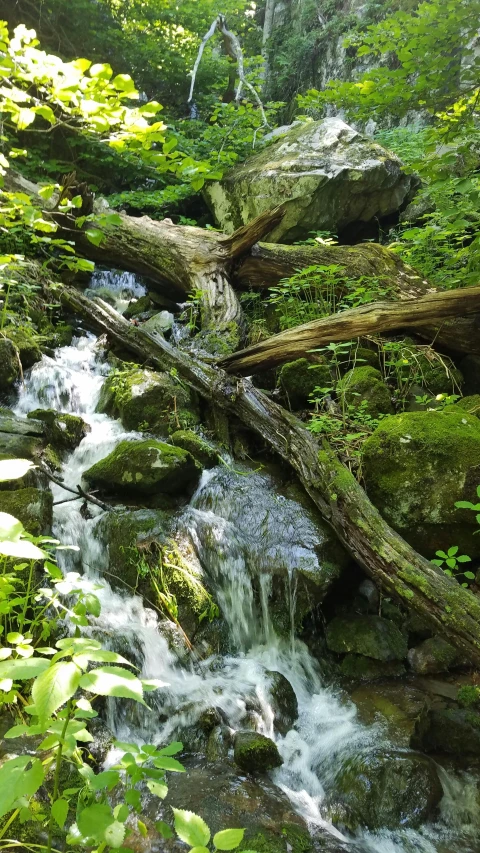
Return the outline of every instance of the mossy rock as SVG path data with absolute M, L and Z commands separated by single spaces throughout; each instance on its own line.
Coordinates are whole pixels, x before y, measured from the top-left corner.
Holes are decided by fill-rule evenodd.
M 161 574 L 157 581 L 159 587 L 174 596 L 178 609 L 178 621 L 188 636 L 192 637 L 196 632 L 200 624 L 205 628 L 215 626 L 218 620 L 209 621 L 209 615 L 214 602 L 204 585 L 205 578 L 199 563 L 195 559 L 193 554 L 182 554 L 172 540 L 165 548 L 164 559 Z
M 422 675 L 435 674 L 448 671 L 449 668 L 459 663 L 460 657 L 457 649 L 441 637 L 435 636 L 425 640 L 417 646 L 409 650 L 408 655 L 408 661 L 411 669 L 417 674 Z
M 31 367 L 42 358 L 42 352 L 37 339 L 32 329 L 26 326 L 8 326 L 2 330 L 2 334 L 12 341 L 18 353 L 23 369 L 27 369 Z
M 369 366 L 377 370 L 379 369 L 379 356 L 378 351 L 365 347 L 354 345 L 349 351 L 349 364 L 351 365 L 352 369 L 356 367 Z
M 470 414 L 480 418 L 480 394 L 474 394 L 476 395 L 467 396 L 460 399 L 455 403 L 455 406 L 462 409 Z
M 200 351 L 219 358 L 230 354 L 234 352 L 239 348 L 241 341 L 241 335 L 238 323 L 232 322 L 226 324 L 218 331 L 214 329 L 206 329 L 199 332 L 195 337 L 193 341 L 193 347 Z
M 204 468 L 211 468 L 219 464 L 219 455 L 217 451 L 196 433 L 190 430 L 177 430 L 171 436 L 172 444 L 189 452 L 200 464 Z
M 278 382 L 287 398 L 291 408 L 295 410 L 307 405 L 316 387 L 332 387 L 332 378 L 330 368 L 326 363 L 314 363 L 303 357 L 294 361 L 285 363 L 280 370 Z
M 14 345 L 9 339 L 0 337 L 0 393 L 8 392 L 21 377 L 21 367 L 18 354 Z
M 480 537 L 473 534 L 478 528 L 473 511 L 456 509 L 455 502 L 463 500 L 477 502 L 476 488 L 480 482 L 480 423 L 478 418 L 454 406 L 445 411 L 409 412 L 385 419 L 364 444 L 362 469 L 368 496 L 391 526 L 403 536 L 415 549 L 430 559 L 438 549 L 444 550 L 457 543 L 471 558 L 480 556 Z
M 458 393 L 464 383 L 464 379 L 461 371 L 456 368 L 448 368 L 448 372 L 442 364 L 438 361 L 431 361 L 426 358 L 421 356 L 418 361 L 418 367 L 421 373 L 421 377 L 420 382 L 431 394 L 436 395 L 444 393 Z
M 269 672 L 270 680 L 270 702 L 274 715 L 274 726 L 282 735 L 286 735 L 293 726 L 298 717 L 298 701 L 294 690 L 291 684 L 285 676 L 279 672 Z
M 29 413 L 26 417 L 41 421 L 46 425 L 46 436 L 48 441 L 52 444 L 55 449 L 71 451 L 77 447 L 86 435 L 90 432 L 91 428 L 81 417 L 74 415 L 63 413 L 59 413 L 52 409 L 36 409 Z
M 234 759 L 236 764 L 247 773 L 263 774 L 282 765 L 283 761 L 278 751 L 276 744 L 269 738 L 256 732 L 246 732 L 242 731 L 236 733 L 234 741 Z
M 326 803 L 328 815 L 335 824 L 351 831 L 366 827 L 371 830 L 381 829 L 418 828 L 431 816 L 443 796 L 443 791 L 434 762 L 426 757 L 414 752 L 396 752 L 392 750 L 370 750 L 359 753 L 343 763 L 335 779 L 333 790 L 328 793 Z
M 407 655 L 407 643 L 405 637 L 394 623 L 381 617 L 370 615 L 363 616 L 353 615 L 349 616 L 339 616 L 335 618 L 328 624 L 326 632 L 326 641 L 329 649 L 337 653 L 347 653 L 351 652 L 381 661 L 388 661 L 403 660 Z
M 415 748 L 418 741 L 418 736 L 428 724 L 428 717 L 431 702 L 428 693 L 411 686 L 404 681 L 400 682 L 393 681 L 376 685 L 364 685 L 356 688 L 350 695 L 357 708 L 359 719 L 363 725 L 370 726 L 375 725 L 380 718 L 387 731 L 390 742 L 401 748 Z
M 52 507 L 53 499 L 50 491 L 37 489 L 32 487 L 8 491 L 0 491 L 0 511 L 11 515 L 20 520 L 27 531 L 35 536 L 51 532 L 52 518 Z
M 341 675 L 352 681 L 360 683 L 368 683 L 386 679 L 403 677 L 406 673 L 405 666 L 399 661 L 380 661 L 363 655 L 352 653 L 347 653 L 341 663 L 340 668 Z
M 186 429 L 199 423 L 198 403 L 195 395 L 175 377 L 167 373 L 156 373 L 138 368 L 109 374 L 103 386 L 96 410 L 120 419 L 126 429 L 148 431 L 152 432 L 159 431 L 163 433 L 170 427 L 179 427 Z
M 336 391 L 340 401 L 345 405 L 357 407 L 361 402 L 366 401 L 366 413 L 375 418 L 383 414 L 393 414 L 393 407 L 389 388 L 383 381 L 380 371 L 368 365 L 349 370 L 337 385 Z
M 40 458 L 44 447 L 44 443 L 42 439 L 36 436 L 14 434 L 4 433 L 0 433 L 0 459 L 24 458 L 36 461 Z
M 95 464 L 84 473 L 84 478 L 87 483 L 110 493 L 118 490 L 144 497 L 149 497 L 158 493 L 172 495 L 178 494 L 197 483 L 201 468 L 191 455 L 182 449 L 151 439 L 141 441 L 123 441 L 106 457 Z
M 153 304 L 148 294 L 138 298 L 138 299 L 131 301 L 123 313 L 123 316 L 127 319 L 135 318 L 152 310 Z
M 147 589 L 150 598 L 151 585 L 143 580 L 149 569 L 142 572 L 141 565 L 146 555 L 148 547 L 157 542 L 161 546 L 165 545 L 171 526 L 171 520 L 168 514 L 160 510 L 141 509 L 107 512 L 101 517 L 95 530 L 96 537 L 106 545 L 108 580 L 113 587 L 124 590 L 126 586 L 131 589 L 137 589 L 146 594 Z
M 441 753 L 457 756 L 461 758 L 466 755 L 480 757 L 480 714 L 470 709 L 439 709 L 430 711 L 428 728 L 423 734 L 418 746 L 426 752 Z

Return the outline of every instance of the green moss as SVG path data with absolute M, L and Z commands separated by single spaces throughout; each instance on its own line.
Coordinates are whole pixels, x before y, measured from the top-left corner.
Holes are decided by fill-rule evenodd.
M 258 773 L 262 774 L 282 765 L 283 761 L 278 751 L 276 744 L 269 738 L 256 732 L 237 732 L 234 742 L 234 761 L 244 772 Z
M 149 311 L 153 308 L 153 305 L 149 295 L 144 295 L 138 299 L 131 302 L 123 313 L 123 315 L 126 319 L 130 319 L 136 317 Z
M 455 406 L 462 409 L 470 414 L 480 418 L 480 394 L 474 394 L 476 395 L 467 396 L 462 398 L 455 403 Z
M 307 853 L 313 848 L 313 844 L 311 836 L 305 828 L 297 824 L 284 822 L 278 827 L 273 828 L 268 832 L 259 832 L 251 838 L 247 840 L 240 846 L 239 851 L 246 850 L 254 850 L 258 853 Z
M 380 661 L 358 654 L 349 653 L 345 657 L 340 666 L 341 674 L 348 679 L 362 683 L 375 681 L 387 678 L 397 678 L 405 675 L 406 671 L 404 665 L 397 661 Z
M 211 468 L 216 466 L 219 462 L 219 456 L 216 450 L 211 446 L 195 432 L 188 430 L 177 430 L 171 436 L 171 440 L 174 445 L 182 448 L 187 451 L 205 468 Z
M 165 432 L 168 427 L 186 429 L 199 423 L 197 401 L 192 392 L 175 377 L 167 373 L 156 373 L 138 368 L 111 373 L 103 385 L 97 410 L 119 418 L 127 429 L 138 429 Z
M 52 517 L 52 495 L 50 491 L 33 488 L 25 488 L 12 491 L 0 491 L 0 511 L 8 513 L 21 521 L 28 532 L 35 536 L 49 533 L 51 529 Z
M 407 645 L 405 637 L 394 623 L 379 616 L 362 616 L 352 615 L 343 617 L 337 617 L 328 624 L 326 632 L 326 640 L 328 648 L 332 651 L 339 653 L 351 652 L 381 661 L 402 660 L 407 656 Z
M 207 329 L 201 332 L 195 337 L 195 341 L 202 350 L 214 356 L 219 357 L 226 356 L 237 350 L 240 344 L 240 330 L 236 322 L 231 322 L 226 324 L 219 330 Z
M 298 409 L 307 404 L 311 395 L 316 387 L 332 387 L 332 378 L 330 369 L 326 362 L 314 364 L 305 358 L 301 358 L 294 361 L 285 363 L 280 370 L 278 382 L 285 394 L 292 409 Z
M 0 392 L 5 392 L 10 390 L 14 384 L 21 376 L 21 371 L 19 359 L 16 348 L 11 341 L 5 338 L 0 338 Z
M 46 426 L 46 436 L 48 441 L 58 450 L 74 450 L 91 429 L 80 416 L 59 413 L 52 409 L 36 409 L 28 414 L 26 417 L 42 421 Z
M 383 381 L 379 370 L 368 365 L 360 367 L 356 367 L 347 372 L 337 385 L 337 395 L 344 404 L 356 406 L 363 401 L 367 402 L 366 412 L 373 417 L 377 417 L 382 414 L 392 414 L 393 410 L 389 389 Z
M 2 330 L 2 335 L 11 340 L 18 351 L 21 363 L 23 368 L 27 369 L 37 362 L 41 360 L 42 354 L 37 338 L 31 327 L 25 326 L 8 326 Z
M 464 685 L 457 691 L 457 701 L 462 707 L 469 708 L 480 705 L 480 687 L 473 685 Z

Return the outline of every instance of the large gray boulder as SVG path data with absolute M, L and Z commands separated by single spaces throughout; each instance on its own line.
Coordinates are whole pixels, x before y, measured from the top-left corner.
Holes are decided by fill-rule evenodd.
M 407 202 L 416 184 L 416 177 L 403 173 L 401 161 L 393 154 L 355 131 L 339 118 L 328 118 L 321 121 L 303 123 L 287 132 L 282 138 L 225 175 L 221 181 L 209 183 L 205 191 L 205 198 L 220 227 L 228 233 L 247 223 L 261 213 L 285 202 L 287 211 L 281 221 L 268 236 L 268 241 L 288 243 L 305 238 L 311 230 L 325 230 L 339 233 L 351 223 L 383 218 L 401 209 Z

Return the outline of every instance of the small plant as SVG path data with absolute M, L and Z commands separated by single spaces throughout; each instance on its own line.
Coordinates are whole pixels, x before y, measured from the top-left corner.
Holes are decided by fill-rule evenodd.
M 447 552 L 440 550 L 436 551 L 436 558 L 430 561 L 434 564 L 440 567 L 446 566 L 446 568 L 442 568 L 443 572 L 450 577 L 457 577 L 462 576 L 471 581 L 475 580 L 475 574 L 470 571 L 466 571 L 461 568 L 462 564 L 471 562 L 471 558 L 467 555 L 458 555 L 459 550 L 458 546 L 451 546 Z M 463 582 L 460 586 L 467 588 L 469 583 Z
M 476 518 L 477 523 L 480 524 L 480 503 L 474 504 L 468 501 L 459 501 L 455 503 L 455 507 L 461 509 L 468 509 L 473 511 L 477 513 Z M 478 498 L 480 498 L 480 484 L 476 490 Z M 476 533 L 480 532 L 477 529 Z
M 475 685 L 464 685 L 457 691 L 457 701 L 462 707 L 469 708 L 480 705 L 480 687 Z

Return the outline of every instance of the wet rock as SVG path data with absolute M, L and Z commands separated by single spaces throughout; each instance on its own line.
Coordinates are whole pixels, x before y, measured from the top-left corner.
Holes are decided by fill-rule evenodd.
M 217 761 L 226 758 L 231 744 L 231 739 L 228 728 L 223 726 L 218 725 L 209 733 L 206 751 L 206 756 L 209 761 Z
M 285 363 L 282 367 L 279 374 L 279 383 L 292 410 L 298 409 L 307 404 L 316 387 L 332 387 L 332 378 L 330 368 L 327 363 L 313 363 L 305 358 L 301 358 L 294 361 Z
M 372 615 L 362 616 L 353 615 L 351 616 L 337 617 L 330 622 L 326 631 L 326 640 L 328 648 L 332 651 L 339 653 L 351 652 L 381 661 L 403 660 L 407 654 L 407 645 L 405 637 L 394 623 L 381 617 Z
M 293 726 L 298 717 L 298 701 L 294 690 L 287 678 L 278 672 L 268 672 L 270 679 L 270 691 L 271 703 L 274 714 L 274 727 L 284 736 Z
M 33 460 L 38 460 L 42 453 L 44 446 L 43 440 L 36 436 L 17 435 L 4 433 L 0 433 L 0 458 L 23 458 Z
M 277 142 L 233 169 L 219 182 L 209 182 L 205 192 L 205 197 L 219 225 L 228 232 L 248 223 L 263 211 L 270 210 L 282 203 L 286 203 L 286 215 L 265 239 L 271 242 L 287 243 L 306 238 L 311 230 L 321 229 L 338 233 L 352 222 L 366 222 L 386 216 L 400 209 L 406 202 L 415 184 L 415 178 L 404 173 L 397 157 L 359 134 L 338 118 L 328 118 L 321 121 L 304 123 L 291 129 Z
M 105 567 L 109 573 L 109 581 L 115 589 L 125 589 L 125 583 L 132 589 L 143 589 L 144 581 L 139 570 L 141 561 L 145 556 L 149 546 L 153 547 L 156 542 L 161 546 L 165 544 L 171 529 L 171 521 L 169 516 L 160 510 L 140 509 L 109 512 L 100 517 L 93 533 L 105 546 L 104 555 L 106 562 Z
M 156 333 L 163 336 L 171 330 L 174 322 L 174 315 L 168 311 L 164 310 L 155 314 L 142 324 L 142 328 L 149 333 Z
M 361 683 L 365 683 L 391 678 L 399 678 L 406 674 L 405 666 L 399 661 L 381 661 L 368 657 L 362 655 L 349 653 L 345 656 L 340 665 L 340 671 L 342 675 L 350 680 Z
M 242 731 L 236 733 L 234 740 L 234 759 L 236 764 L 245 772 L 257 774 L 264 774 L 273 769 L 282 765 L 283 761 L 278 751 L 276 744 L 269 738 L 256 732 Z
M 380 371 L 370 366 L 363 366 L 354 368 L 346 373 L 337 386 L 337 394 L 341 402 L 356 408 L 364 401 L 366 413 L 375 418 L 382 414 L 393 414 L 393 407 L 389 388 L 383 381 Z
M 465 755 L 480 757 L 480 715 L 473 710 L 449 709 L 439 709 L 430 712 L 428 728 L 420 739 L 419 745 L 424 751 L 436 753 L 438 752 L 461 757 Z
M 444 793 L 434 763 L 419 753 L 371 750 L 359 754 L 344 762 L 335 780 L 334 790 L 329 793 L 327 799 L 329 816 L 334 823 L 351 831 L 364 827 L 373 830 L 384 828 L 392 829 L 421 826 L 433 813 Z
M 370 610 L 376 610 L 379 604 L 380 598 L 378 590 L 375 584 L 370 579 L 366 578 L 359 584 L 358 593 L 361 597 L 365 599 Z
M 151 311 L 153 305 L 149 295 L 147 294 L 131 301 L 123 313 L 123 316 L 127 319 L 131 319 Z
M 21 377 L 21 366 L 16 348 L 10 340 L 3 338 L 0 341 L 0 393 L 8 392 Z
M 175 377 L 167 373 L 156 373 L 138 368 L 119 372 L 114 372 L 105 380 L 97 407 L 98 411 L 120 419 L 126 429 L 136 429 L 165 432 L 169 427 L 186 429 L 199 423 L 198 405 L 195 395 Z
M 200 467 L 188 452 L 156 440 L 151 439 L 137 442 L 122 441 L 113 452 L 87 470 L 83 476 L 87 483 L 108 492 L 123 491 L 143 497 L 147 497 L 159 493 L 172 495 L 177 494 L 194 485 L 200 474 Z
M 439 636 L 435 636 L 425 640 L 419 645 L 409 650 L 408 655 L 408 661 L 411 669 L 417 674 L 423 675 L 444 672 L 457 663 L 459 659 L 459 654 L 456 648 Z
M 359 717 L 364 724 L 371 725 L 380 720 L 384 723 L 387 729 L 389 740 L 398 747 L 417 747 L 419 735 L 428 727 L 428 716 L 430 708 L 430 701 L 427 694 L 403 682 L 358 687 L 350 695 L 358 710 Z
M 456 509 L 455 502 L 462 500 L 477 502 L 476 490 L 480 476 L 480 421 L 476 416 L 458 410 L 455 406 L 446 411 L 411 412 L 386 418 L 366 441 L 363 450 L 363 472 L 368 496 L 391 526 L 396 530 L 415 548 L 430 559 L 438 549 L 445 549 L 461 541 L 463 552 L 473 557 L 480 556 L 480 537 L 474 535 L 477 529 L 474 512 Z
M 70 451 L 76 448 L 87 434 L 90 432 L 91 428 L 81 417 L 74 415 L 63 413 L 59 413 L 52 409 L 35 409 L 26 416 L 42 422 L 45 426 L 45 432 L 47 440 L 52 444 L 55 449 Z
M 12 342 L 18 354 L 23 370 L 27 369 L 31 367 L 42 358 L 42 352 L 36 337 L 31 328 L 26 326 L 8 326 L 2 330 L 2 334 Z
M 0 491 L 0 512 L 8 513 L 21 521 L 27 531 L 34 536 L 50 533 L 52 522 L 52 509 L 53 499 L 50 491 L 33 488 L 24 488 L 12 491 Z
M 211 468 L 216 466 L 219 462 L 219 454 L 211 445 L 196 433 L 190 430 L 177 430 L 170 437 L 172 444 L 189 452 L 200 464 L 204 468 Z

